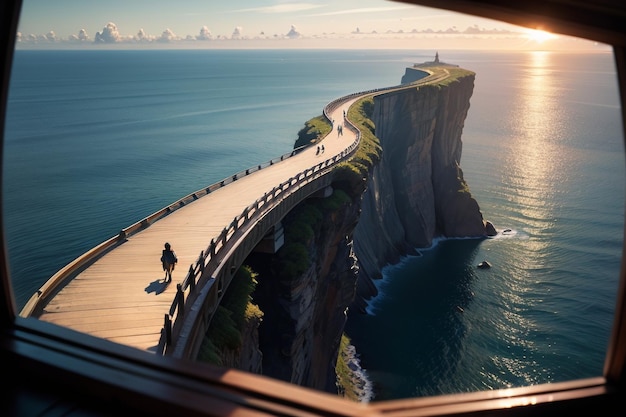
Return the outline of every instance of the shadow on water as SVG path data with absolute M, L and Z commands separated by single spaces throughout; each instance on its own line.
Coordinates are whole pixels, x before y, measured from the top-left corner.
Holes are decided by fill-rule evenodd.
M 376 283 L 381 293 L 373 303 L 373 315 L 351 314 L 347 323 L 346 332 L 359 354 L 362 367 L 366 370 L 375 387 L 375 401 L 438 394 L 444 389 L 449 391 L 448 380 L 456 373 L 463 354 L 467 328 L 463 316 L 473 300 L 472 283 L 477 275 L 489 271 L 477 269 L 475 258 L 482 240 L 478 239 L 444 240 L 433 248 L 422 252 L 422 256 L 405 258 L 401 264 L 384 268 L 383 279 Z

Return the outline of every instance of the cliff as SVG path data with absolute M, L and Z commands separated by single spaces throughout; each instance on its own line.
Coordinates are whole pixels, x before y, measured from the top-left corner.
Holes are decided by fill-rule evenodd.
M 472 198 L 460 167 L 462 148 L 461 134 L 470 105 L 475 73 L 450 66 L 447 70 L 454 76 L 445 82 L 404 89 L 375 97 L 372 119 L 376 127 L 375 131 L 383 150 L 381 161 L 370 171 L 362 201 L 362 212 L 354 233 L 354 249 L 359 261 L 360 270 L 357 307 L 363 309 L 365 299 L 372 297 L 376 291 L 370 280 L 380 277 L 381 267 L 418 248 L 431 246 L 434 237 L 480 237 L 496 234 L 491 224 L 484 221 L 477 202 Z
M 434 237 L 481 237 L 491 233 L 484 221 L 477 202 L 472 198 L 460 167 L 462 145 L 461 136 L 473 89 L 474 73 L 450 67 L 446 69 L 455 75 L 435 85 L 415 86 L 381 95 L 363 102 L 358 109 L 350 109 L 350 120 L 357 120 L 363 134 L 362 143 L 351 163 L 341 165 L 333 171 L 333 195 L 307 199 L 284 218 L 285 244 L 275 255 L 252 254 L 246 262 L 259 275 L 252 299 L 262 313 L 262 322 L 252 321 L 242 332 L 241 346 L 221 352 L 221 362 L 303 386 L 337 393 L 335 367 L 348 310 L 361 312 L 377 290 L 372 281 L 378 277 L 383 266 L 418 248 L 430 246 Z M 321 127 L 310 122 L 301 132 L 317 132 Z
M 352 251 L 351 236 L 357 217 L 362 189 L 350 194 L 336 189 L 331 197 L 309 199 L 288 214 L 283 222 L 286 240 L 284 245 L 276 255 L 254 254 L 247 260 L 253 269 L 259 272 L 258 285 L 253 298 L 263 312 L 263 322 L 259 329 L 259 348 L 263 353 L 262 374 L 299 385 L 330 392 L 336 392 L 335 366 L 342 334 L 345 326 L 347 309 L 354 299 L 356 279 L 355 270 L 356 260 Z

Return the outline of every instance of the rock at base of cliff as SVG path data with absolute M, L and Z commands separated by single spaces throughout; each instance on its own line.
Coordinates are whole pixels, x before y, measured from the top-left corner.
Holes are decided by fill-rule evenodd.
M 495 236 L 497 235 L 497 231 L 494 225 L 489 221 L 485 221 L 484 223 L 485 227 L 485 231 L 487 236 Z

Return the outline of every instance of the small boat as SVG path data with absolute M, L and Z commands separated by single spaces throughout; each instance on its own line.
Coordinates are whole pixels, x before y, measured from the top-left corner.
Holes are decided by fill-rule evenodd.
M 487 261 L 482 261 L 476 266 L 479 268 L 483 269 L 487 269 L 491 267 L 491 264 Z

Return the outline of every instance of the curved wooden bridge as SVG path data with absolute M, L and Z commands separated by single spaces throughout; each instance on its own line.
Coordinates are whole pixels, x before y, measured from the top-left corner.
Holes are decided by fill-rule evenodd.
M 444 72 L 433 73 L 416 83 L 353 94 L 333 101 L 323 109 L 328 121 L 337 121 L 331 133 L 321 140 L 324 153 L 318 153 L 316 146 L 305 147 L 235 175 L 189 195 L 123 230 L 119 234 L 86 253 L 62 269 L 33 295 L 20 314 L 25 317 L 33 317 L 118 343 L 157 353 L 194 359 L 212 317 L 233 275 L 248 255 L 268 233 L 272 233 L 283 217 L 301 201 L 330 185 L 330 172 L 335 164 L 350 157 L 358 147 L 361 133 L 343 116 L 355 101 L 366 96 L 438 81 L 448 75 Z M 166 283 L 159 259 L 165 242 L 170 242 L 179 259 L 172 283 Z M 338 125 L 343 125 L 343 135 L 338 132 Z

